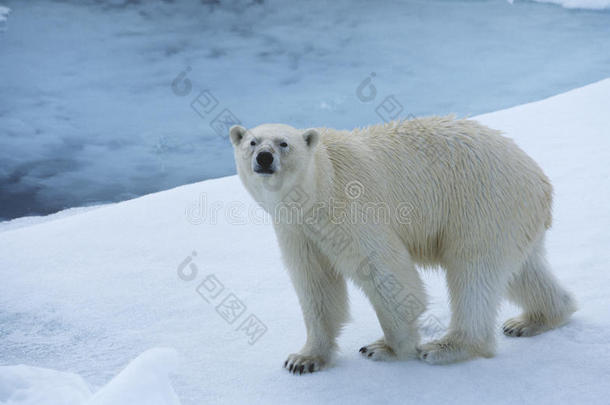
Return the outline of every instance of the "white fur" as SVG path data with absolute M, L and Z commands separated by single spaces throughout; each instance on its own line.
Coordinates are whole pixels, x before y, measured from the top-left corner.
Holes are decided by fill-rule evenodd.
M 360 349 L 363 355 L 374 360 L 419 358 L 429 363 L 447 363 L 475 357 L 493 355 L 496 311 L 502 296 L 506 294 L 525 311 L 522 317 L 505 323 L 505 333 L 511 336 L 531 335 L 562 324 L 575 309 L 572 299 L 549 273 L 544 258 L 543 236 L 551 224 L 552 187 L 541 169 L 508 138 L 472 120 L 457 120 L 450 116 L 395 122 L 352 131 L 341 131 L 323 128 L 304 131 L 280 124 L 265 124 L 249 130 L 236 126 L 230 130 L 239 177 L 251 195 L 272 216 L 281 251 L 301 304 L 307 331 L 307 343 L 298 353 L 290 355 L 284 366 L 296 373 L 315 371 L 328 365 L 336 348 L 336 338 L 349 315 L 345 279 L 350 279 L 363 289 L 374 307 L 384 334 L 384 338 Z M 416 264 L 424 267 L 440 265 L 446 272 L 453 318 L 444 338 L 420 346 L 416 319 L 425 309 L 426 300 L 423 285 L 415 268 Z M 253 172 L 257 154 L 263 150 L 273 153 L 275 172 L 269 176 Z M 298 200 L 299 215 L 295 216 L 282 209 Z M 388 215 L 376 217 L 379 206 Z M 340 207 L 329 211 L 315 207 Z M 349 242 L 339 244 L 347 236 Z M 289 147 L 279 147 L 285 141 Z

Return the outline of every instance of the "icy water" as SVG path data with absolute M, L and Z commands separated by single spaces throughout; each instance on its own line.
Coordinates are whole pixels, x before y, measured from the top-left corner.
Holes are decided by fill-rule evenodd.
M 443 114 L 474 115 L 540 99 L 610 76 L 610 12 L 567 10 L 557 6 L 527 2 L 485 1 L 424 1 L 390 2 L 345 1 L 297 3 L 262 1 L 203 2 L 199 1 L 153 2 L 92 1 L 88 2 L 12 1 L 2 3 L 13 10 L 0 33 L 0 219 L 50 213 L 64 208 L 125 199 L 195 181 L 232 174 L 236 172 L 225 128 L 236 120 L 249 127 L 264 122 L 284 122 L 298 127 L 323 126 L 350 128 L 410 115 Z

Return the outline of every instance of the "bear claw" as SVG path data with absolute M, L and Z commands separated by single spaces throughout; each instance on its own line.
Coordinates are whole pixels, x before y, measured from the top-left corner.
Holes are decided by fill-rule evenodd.
M 525 317 L 519 317 L 515 318 L 512 318 L 506 321 L 503 326 L 503 332 L 506 336 L 513 337 L 522 337 L 534 336 L 544 331 L 549 328 L 538 322 L 530 320 Z
M 383 339 L 381 339 L 369 345 L 361 347 L 358 351 L 365 357 L 375 361 L 382 360 L 389 360 L 395 358 L 396 356 L 392 348 L 387 345 Z
M 291 354 L 288 358 L 284 363 L 284 368 L 294 375 L 300 375 L 310 373 L 321 370 L 325 366 L 326 362 L 323 357 L 317 356 L 309 356 L 297 354 Z

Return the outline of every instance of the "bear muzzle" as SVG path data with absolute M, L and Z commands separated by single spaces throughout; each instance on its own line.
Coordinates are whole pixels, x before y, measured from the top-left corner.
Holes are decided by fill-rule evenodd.
M 256 156 L 255 163 L 253 168 L 254 172 L 261 174 L 268 175 L 272 175 L 275 171 L 275 161 L 274 157 L 272 153 L 268 151 L 260 151 Z

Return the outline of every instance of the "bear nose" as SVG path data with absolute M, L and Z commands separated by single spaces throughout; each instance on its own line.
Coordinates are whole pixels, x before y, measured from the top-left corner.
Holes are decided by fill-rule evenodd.
M 268 167 L 272 164 L 273 160 L 273 154 L 269 152 L 265 151 L 259 153 L 256 158 L 257 163 L 262 167 Z

